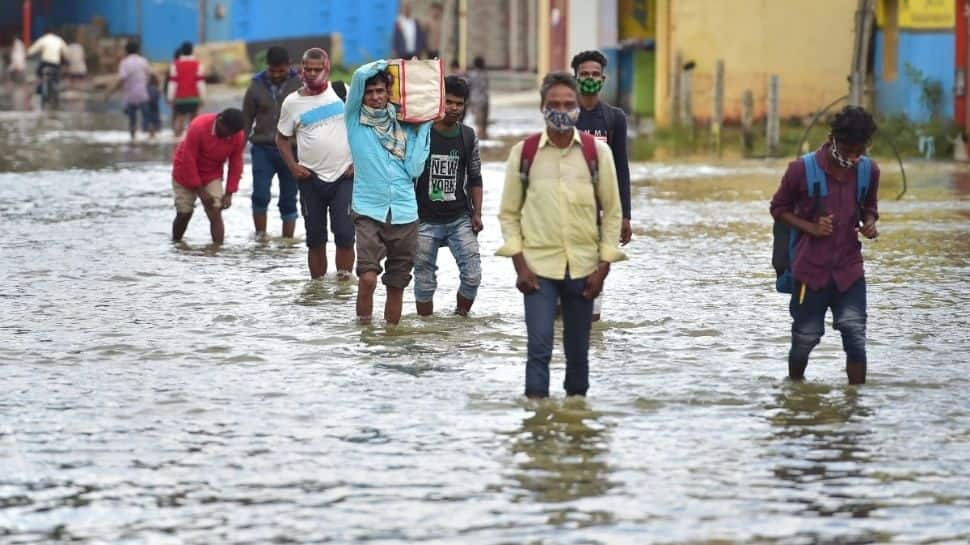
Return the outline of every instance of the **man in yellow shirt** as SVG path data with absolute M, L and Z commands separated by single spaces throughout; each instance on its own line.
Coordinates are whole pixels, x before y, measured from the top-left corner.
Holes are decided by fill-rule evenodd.
M 580 111 L 577 85 L 571 74 L 556 71 L 545 76 L 541 88 L 541 107 L 546 123 L 546 131 L 532 140 L 534 153 L 522 153 L 528 149 L 530 138 L 512 147 L 506 167 L 506 177 L 499 216 L 504 242 L 497 255 L 512 257 L 517 275 L 516 287 L 523 293 L 528 340 L 525 395 L 532 398 L 549 397 L 549 363 L 551 359 L 557 303 L 561 301 L 563 324 L 563 341 L 567 367 L 564 385 L 567 395 L 585 395 L 588 388 L 588 350 L 594 298 L 599 294 L 612 263 L 627 258 L 617 247 L 622 221 L 622 214 L 614 160 L 607 144 L 583 135 L 574 127 Z M 594 158 L 583 151 L 595 145 Z M 521 168 L 523 159 L 530 161 L 526 169 Z

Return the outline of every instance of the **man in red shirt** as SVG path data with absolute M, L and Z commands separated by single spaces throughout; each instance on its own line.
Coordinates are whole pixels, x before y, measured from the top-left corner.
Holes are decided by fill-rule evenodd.
M 172 229 L 172 241 L 180 241 L 187 227 L 193 213 L 196 197 L 202 201 L 209 220 L 213 243 L 221 244 L 225 236 L 221 211 L 230 207 L 232 194 L 237 191 L 242 172 L 243 162 L 242 154 L 245 146 L 244 121 L 242 112 L 235 108 L 228 108 L 217 114 L 204 114 L 197 117 L 190 124 L 185 137 L 178 146 L 174 155 L 172 176 L 176 213 Z M 223 167 L 227 159 L 229 163 L 225 192 L 222 187 Z
M 204 67 L 193 55 L 193 44 L 187 40 L 180 46 L 178 55 L 170 68 L 167 92 L 167 99 L 172 104 L 173 116 L 173 130 L 176 137 L 180 136 L 185 126 L 186 117 L 190 123 L 198 115 L 198 111 L 205 99 L 206 89 L 204 73 Z

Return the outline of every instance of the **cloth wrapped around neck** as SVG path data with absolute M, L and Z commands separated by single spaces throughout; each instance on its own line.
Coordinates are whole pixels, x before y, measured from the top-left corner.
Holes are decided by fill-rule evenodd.
M 395 157 L 403 160 L 405 156 L 407 138 L 403 128 L 396 118 L 396 111 L 393 104 L 389 103 L 384 109 L 376 109 L 362 104 L 360 116 L 360 124 L 373 128 L 382 146 Z

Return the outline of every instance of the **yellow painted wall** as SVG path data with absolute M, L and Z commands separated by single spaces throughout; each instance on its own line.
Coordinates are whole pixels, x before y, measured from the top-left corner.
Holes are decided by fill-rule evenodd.
M 639 41 L 656 38 L 656 24 L 655 20 L 656 6 L 656 0 L 618 0 L 618 7 L 619 19 L 618 23 L 619 37 L 620 41 L 629 40 Z
M 956 11 L 953 0 L 878 0 L 876 10 L 877 24 L 881 26 L 885 25 L 887 14 L 896 9 L 898 27 L 903 29 L 926 30 L 945 30 L 954 28 L 955 24 Z
M 781 116 L 804 115 L 818 110 L 848 91 L 847 77 L 850 68 L 853 42 L 853 18 L 856 2 L 847 0 L 675 0 L 657 7 L 669 9 L 667 16 L 658 8 L 658 55 L 673 55 L 680 50 L 684 62 L 695 61 L 692 104 L 695 118 L 709 119 L 713 108 L 713 73 L 717 59 L 725 61 L 725 118 L 733 121 L 740 117 L 742 97 L 745 89 L 752 89 L 755 100 L 755 116 L 763 115 L 770 74 L 780 75 Z M 668 89 L 656 97 L 657 124 L 665 125 L 669 103 Z M 657 81 L 666 81 L 669 75 L 658 62 Z M 669 30 L 669 36 L 663 36 L 665 24 Z

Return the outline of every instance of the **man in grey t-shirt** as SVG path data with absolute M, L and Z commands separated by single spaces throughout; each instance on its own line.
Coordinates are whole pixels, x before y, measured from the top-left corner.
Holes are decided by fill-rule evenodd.
M 109 99 L 111 95 L 119 89 L 123 91 L 124 110 L 128 117 L 129 123 L 129 131 L 133 141 L 136 137 L 138 112 L 141 112 L 143 128 L 149 133 L 150 137 L 154 137 L 155 129 L 154 125 L 148 122 L 149 113 L 148 109 L 149 103 L 148 84 L 151 73 L 151 67 L 148 61 L 139 54 L 139 43 L 130 40 L 126 45 L 126 56 L 119 65 L 118 75 L 119 79 L 115 86 L 111 88 L 105 96 L 105 100 Z

